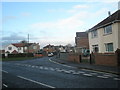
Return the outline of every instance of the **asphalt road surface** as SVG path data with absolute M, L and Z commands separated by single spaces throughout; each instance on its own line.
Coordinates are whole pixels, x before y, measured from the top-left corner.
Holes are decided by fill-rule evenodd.
M 43 57 L 45 58 L 40 58 L 32 60 L 18 61 L 10 61 L 2 62 L 2 88 L 120 88 L 120 79 L 118 75 L 116 75 L 108 73 L 98 72 L 90 70 L 80 69 L 57 63 L 53 61 L 48 57 Z

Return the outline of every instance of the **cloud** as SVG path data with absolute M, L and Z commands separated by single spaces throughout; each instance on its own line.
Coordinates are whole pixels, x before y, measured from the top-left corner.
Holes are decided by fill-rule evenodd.
M 16 20 L 18 18 L 15 16 L 3 16 L 2 22 L 4 23 L 11 20 Z
M 31 13 L 26 12 L 22 12 L 21 15 L 22 16 L 26 17 L 31 15 Z
M 26 38 L 17 34 L 18 33 L 13 33 L 9 36 L 2 37 L 2 38 L 3 41 L 8 40 L 6 41 L 15 40 L 25 40 Z

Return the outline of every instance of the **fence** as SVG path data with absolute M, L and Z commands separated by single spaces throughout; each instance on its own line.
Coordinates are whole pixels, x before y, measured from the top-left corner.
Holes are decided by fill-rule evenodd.
M 99 65 L 112 66 L 120 66 L 120 49 L 117 49 L 115 53 L 92 53 L 89 55 L 91 56 L 85 57 L 80 53 L 59 53 L 57 56 L 57 58 L 59 58 L 63 60 L 66 60 L 79 63 L 86 63 Z

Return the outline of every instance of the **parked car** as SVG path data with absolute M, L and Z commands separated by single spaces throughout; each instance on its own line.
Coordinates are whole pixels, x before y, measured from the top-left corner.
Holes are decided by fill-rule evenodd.
M 53 53 L 49 52 L 48 54 L 48 58 L 49 57 L 53 56 Z

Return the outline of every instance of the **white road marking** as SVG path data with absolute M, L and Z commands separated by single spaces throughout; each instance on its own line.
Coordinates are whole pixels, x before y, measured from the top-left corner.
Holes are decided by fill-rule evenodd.
M 65 73 L 70 73 L 72 72 L 68 71 L 64 70 Z
M 6 84 L 3 84 L 3 86 L 8 87 Z
M 103 78 L 107 78 L 109 77 L 102 76 L 98 76 L 96 77 Z
M 89 74 L 96 75 L 97 75 L 97 73 L 91 73 Z
M 43 67 L 41 66 L 38 68 L 43 69 Z
M 93 76 L 90 74 L 84 74 L 82 75 L 89 76 Z
M 33 69 L 35 66 L 32 66 Z
M 112 77 L 114 76 L 110 75 L 105 74 L 105 75 L 102 76 L 108 77 Z
M 74 72 L 71 74 L 81 74 L 78 72 Z
M 50 70 L 54 71 L 56 70 L 50 67 Z
M 46 70 L 48 70 L 48 68 L 46 67 L 43 68 Z
M 78 71 L 78 73 L 84 73 L 86 72 Z
M 3 70 L 1 70 L 5 73 L 9 73 L 7 71 Z
M 48 60 L 50 61 L 57 64 L 67 67 L 75 68 L 77 68 L 72 66 L 66 65 L 64 65 L 54 61 L 50 59 Z
M 120 80 L 120 78 L 114 78 L 114 80 Z
M 54 87 L 49 85 L 36 81 L 26 78 L 21 76 L 16 76 L 22 79 L 24 79 L 38 84 L 51 88 L 56 88 Z

